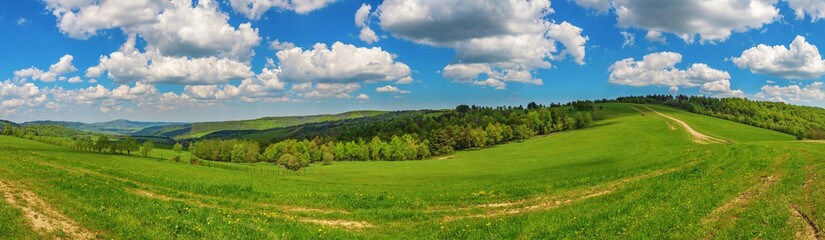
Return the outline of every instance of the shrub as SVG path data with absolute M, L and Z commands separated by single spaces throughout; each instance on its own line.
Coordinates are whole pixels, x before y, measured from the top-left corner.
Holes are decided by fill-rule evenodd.
M 190 156 L 189 163 L 193 165 L 201 165 L 201 160 L 195 156 L 193 155 L 194 156 Z

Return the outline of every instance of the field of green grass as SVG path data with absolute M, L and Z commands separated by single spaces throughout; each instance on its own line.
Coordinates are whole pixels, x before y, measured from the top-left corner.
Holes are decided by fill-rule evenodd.
M 0 201 L 0 236 L 11 238 L 48 238 L 69 234 L 34 228 L 20 207 L 8 201 L 27 190 L 81 229 L 100 238 L 128 239 L 141 238 L 274 239 L 362 238 L 373 239 L 490 239 L 537 238 L 660 239 L 664 238 L 789 239 L 810 237 L 815 226 L 821 229 L 825 224 L 825 144 L 794 141 L 790 135 L 659 106 L 648 106 L 685 122 L 706 135 L 731 141 L 727 144 L 696 144 L 686 132 L 667 120 L 647 112 L 643 115 L 626 104 L 599 104 L 605 108 L 596 114 L 605 119 L 586 129 L 564 132 L 479 150 L 465 151 L 424 161 L 384 162 L 336 162 L 332 165 L 314 165 L 297 174 L 270 164 L 238 165 L 227 163 L 198 166 L 157 159 L 83 152 L 13 137 L 0 136 L 0 182 L 8 186 L 3 192 L 7 201 Z M 156 150 L 152 156 L 168 158 L 170 150 Z

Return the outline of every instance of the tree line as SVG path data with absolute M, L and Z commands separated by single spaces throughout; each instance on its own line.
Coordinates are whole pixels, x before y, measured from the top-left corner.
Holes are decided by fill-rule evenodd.
M 302 138 L 293 138 L 267 143 L 252 140 L 230 139 L 208 139 L 191 143 L 189 149 L 197 157 L 209 160 L 231 162 L 272 162 L 294 170 L 319 162 L 330 164 L 334 161 L 393 161 L 425 159 L 430 157 L 449 154 L 457 150 L 488 147 L 510 141 L 523 140 L 540 135 L 589 127 L 594 122 L 595 103 L 591 101 L 582 101 L 567 104 L 566 112 L 561 105 L 546 107 L 531 102 L 526 109 L 522 107 L 485 107 L 461 105 L 450 111 L 419 111 L 370 119 L 359 124 L 323 125 L 330 127 L 307 131 L 309 134 Z
M 126 136 L 121 136 L 116 139 L 111 138 L 107 135 L 103 135 L 97 136 L 97 140 L 93 140 L 92 136 L 80 131 L 70 129 L 57 125 L 43 125 L 17 126 L 6 123 L 2 129 L 2 135 L 7 135 L 73 148 L 78 150 L 93 151 L 101 153 L 120 154 L 124 154 L 131 155 L 133 151 L 138 153 L 142 156 L 147 157 L 155 147 L 153 141 L 145 141 L 140 145 L 136 139 Z

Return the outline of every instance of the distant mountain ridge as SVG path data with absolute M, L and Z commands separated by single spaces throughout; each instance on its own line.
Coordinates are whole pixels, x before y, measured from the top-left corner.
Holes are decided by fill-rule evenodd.
M 46 125 L 57 125 L 72 129 L 90 132 L 108 134 L 131 134 L 148 127 L 161 126 L 183 125 L 188 123 L 166 122 L 148 122 L 134 121 L 122 119 L 104 122 L 89 123 L 66 121 L 31 121 L 19 124 L 23 126 Z

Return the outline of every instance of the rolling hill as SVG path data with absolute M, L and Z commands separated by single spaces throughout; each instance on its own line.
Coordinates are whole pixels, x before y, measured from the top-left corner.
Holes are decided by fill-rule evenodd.
M 32 121 L 19 124 L 23 126 L 48 125 L 57 125 L 72 129 L 89 132 L 107 134 L 127 135 L 141 130 L 145 128 L 157 126 L 172 126 L 181 125 L 185 123 L 157 122 L 143 122 L 120 119 L 106 122 L 88 123 L 61 121 Z
M 176 139 L 190 139 L 199 138 L 207 136 L 215 138 L 230 136 L 234 136 L 234 132 L 238 131 L 243 132 L 295 126 L 303 124 L 352 119 L 381 115 L 387 113 L 382 111 L 352 111 L 338 114 L 322 115 L 300 116 L 276 117 L 268 117 L 250 120 L 211 122 L 202 122 L 169 126 L 158 126 L 148 127 L 132 134 L 132 135 L 155 136 L 161 136 Z M 219 132 L 229 133 L 223 134 Z
M 825 152 L 821 143 L 795 141 L 791 135 L 663 106 L 605 103 L 603 118 L 590 128 L 554 134 L 488 148 L 460 152 L 423 161 L 388 162 L 384 161 L 336 162 L 331 165 L 315 165 L 297 174 L 270 163 L 193 165 L 148 158 L 77 151 L 23 139 L 0 136 L 0 192 L 8 198 L 28 200 L 10 203 L 0 201 L 0 234 L 13 238 L 63 236 L 109 238 L 267 238 L 300 239 L 319 238 L 346 239 L 511 239 L 577 238 L 606 239 L 676 238 L 769 239 L 816 238 L 820 226 L 825 226 L 825 163 L 820 158 Z M 28 225 L 28 213 L 18 209 L 34 209 L 42 221 L 60 224 L 73 232 L 42 233 Z M 699 141 L 688 129 L 722 141 L 712 142 Z

